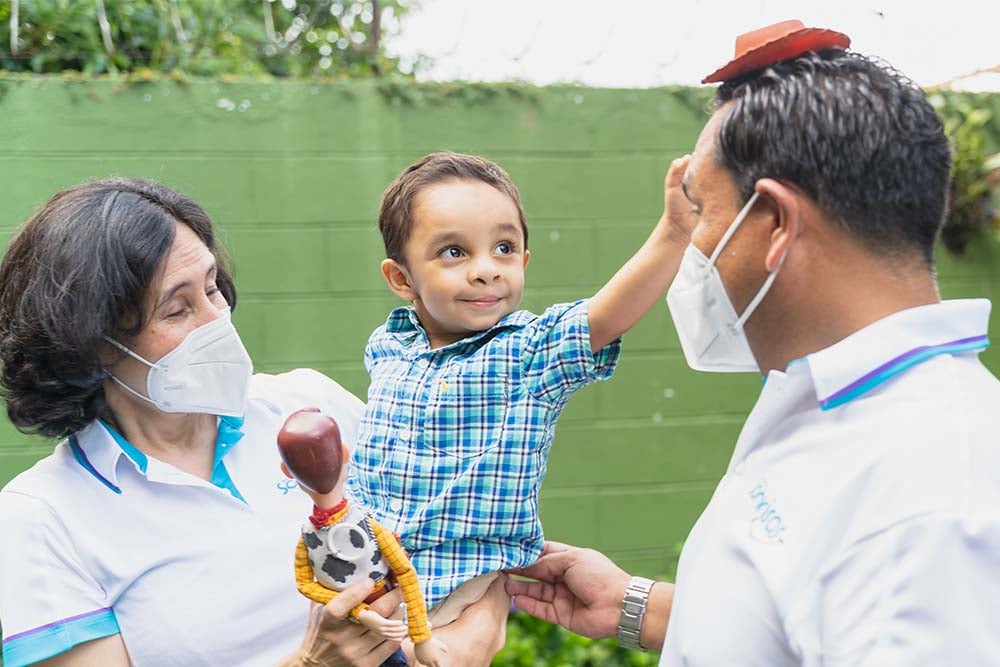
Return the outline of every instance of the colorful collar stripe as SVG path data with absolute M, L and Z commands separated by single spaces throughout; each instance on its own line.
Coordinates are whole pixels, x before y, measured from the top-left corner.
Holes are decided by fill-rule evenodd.
M 81 466 L 102 483 L 117 494 L 121 494 L 122 490 L 99 473 L 94 467 L 79 444 L 76 436 L 72 435 L 69 439 L 70 447 L 77 461 Z
M 883 364 L 820 402 L 821 410 L 828 410 L 840 406 L 873 389 L 882 383 L 915 365 L 941 354 L 956 354 L 985 349 L 990 345 L 986 335 L 979 335 L 936 345 L 917 347 Z

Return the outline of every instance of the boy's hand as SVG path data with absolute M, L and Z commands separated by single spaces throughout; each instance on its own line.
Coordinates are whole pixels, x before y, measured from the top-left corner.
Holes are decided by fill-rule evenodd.
M 666 221 L 672 237 L 676 242 L 686 246 L 690 241 L 691 234 L 695 225 L 695 219 L 691 203 L 683 193 L 682 182 L 691 158 L 689 154 L 673 160 L 665 177 L 664 186 L 664 209 L 662 220 Z

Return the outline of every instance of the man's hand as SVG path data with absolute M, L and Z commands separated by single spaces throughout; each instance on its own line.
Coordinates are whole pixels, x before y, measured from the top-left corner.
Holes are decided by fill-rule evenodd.
M 602 554 L 594 550 L 578 548 L 555 542 L 546 542 L 541 556 L 537 562 L 527 567 L 515 569 L 509 572 L 538 580 L 531 583 L 510 578 L 505 589 L 512 596 L 515 607 L 541 619 L 558 624 L 578 634 L 593 638 L 616 637 L 622 599 L 631 576 Z

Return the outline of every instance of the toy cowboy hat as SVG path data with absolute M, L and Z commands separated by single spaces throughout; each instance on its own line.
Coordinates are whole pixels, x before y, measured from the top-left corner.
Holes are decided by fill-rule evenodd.
M 740 35 L 736 38 L 735 57 L 725 65 L 703 79 L 701 83 L 712 83 L 729 81 L 741 75 L 787 59 L 795 58 L 809 51 L 818 51 L 832 47 L 848 48 L 851 41 L 847 35 L 833 30 L 818 28 L 808 28 L 799 20 L 788 20 Z

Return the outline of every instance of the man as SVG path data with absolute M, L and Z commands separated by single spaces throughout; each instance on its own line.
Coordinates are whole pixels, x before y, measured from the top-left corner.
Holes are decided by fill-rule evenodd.
M 539 562 L 520 572 L 537 582 L 509 581 L 516 607 L 590 637 L 619 636 L 623 643 L 663 651 L 660 665 L 691 665 L 1000 665 L 1000 384 L 980 363 L 990 306 L 986 300 L 940 302 L 934 274 L 933 248 L 945 214 L 951 154 L 939 120 L 918 88 L 891 68 L 849 51 L 847 36 L 787 21 L 740 37 L 735 60 L 706 80 L 723 82 L 680 186 L 667 182 L 671 207 L 686 198 L 695 225 L 668 300 L 687 360 L 697 370 L 763 372 L 766 384 L 739 437 L 729 468 L 684 546 L 675 586 L 631 577 L 597 552 L 549 542 Z

